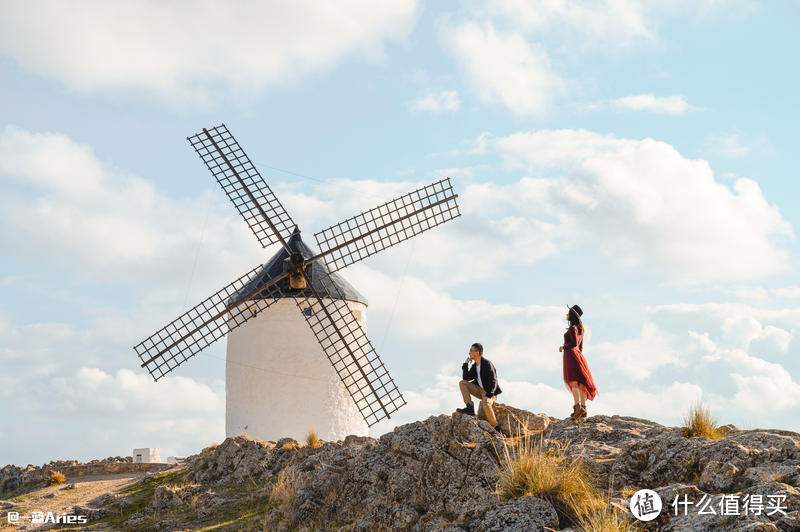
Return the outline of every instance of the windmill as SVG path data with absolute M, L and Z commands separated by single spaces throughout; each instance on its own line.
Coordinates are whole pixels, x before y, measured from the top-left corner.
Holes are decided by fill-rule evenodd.
M 275 431 L 275 416 L 295 417 L 310 430 L 315 420 L 344 411 L 357 412 L 359 422 L 371 426 L 394 413 L 406 403 L 366 334 L 363 311 L 367 301 L 334 272 L 461 215 L 449 178 L 432 183 L 315 233 L 319 253 L 304 244 L 297 226 L 224 124 L 187 138 L 264 248 L 278 242 L 282 248 L 270 261 L 251 270 L 200 303 L 134 347 L 142 365 L 156 381 L 230 332 L 226 370 L 226 432 L 230 435 L 238 434 L 247 423 L 251 434 L 268 440 Z M 302 337 L 315 339 L 317 352 L 321 350 L 324 356 L 317 356 L 335 383 L 332 389 L 341 391 L 330 404 L 308 404 L 307 399 L 319 385 L 312 383 L 306 394 L 295 390 L 271 390 L 269 385 L 283 377 L 303 378 L 306 366 L 293 365 L 294 373 L 286 370 L 286 357 L 258 364 L 259 351 Z M 293 319 L 302 315 L 303 331 L 275 325 L 279 311 Z M 232 360 L 232 344 L 247 343 L 249 364 Z M 331 434 L 339 437 L 348 427 L 347 421 Z M 308 355 L 309 349 L 294 349 L 298 358 Z M 265 374 L 275 377 L 269 382 L 252 377 Z M 254 424 L 262 427 L 262 433 L 252 433 Z M 254 322 L 263 323 L 266 327 L 255 328 Z M 287 301 L 293 310 L 287 311 Z

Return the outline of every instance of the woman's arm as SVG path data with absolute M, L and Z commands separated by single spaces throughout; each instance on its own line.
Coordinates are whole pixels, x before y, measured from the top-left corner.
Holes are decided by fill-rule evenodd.
M 577 338 L 577 326 L 572 325 L 569 329 L 565 335 L 565 342 L 563 348 L 565 349 L 577 347 L 578 343 Z

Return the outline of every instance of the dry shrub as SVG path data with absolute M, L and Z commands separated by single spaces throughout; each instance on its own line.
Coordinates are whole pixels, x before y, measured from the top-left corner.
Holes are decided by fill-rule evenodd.
M 559 446 L 554 449 L 544 449 L 541 438 L 536 441 L 529 436 L 519 436 L 515 438 L 509 438 L 504 446 L 501 469 L 498 479 L 497 488 L 501 498 L 506 499 L 529 495 L 537 496 L 548 500 L 558 512 L 572 522 L 578 522 L 580 516 L 594 512 L 604 507 L 605 503 L 591 471 L 579 457 L 567 455 L 566 446 Z
M 319 438 L 317 434 L 314 430 L 311 430 L 306 438 L 306 442 L 309 448 L 313 449 L 317 449 L 322 446 L 322 442 Z
M 289 468 L 282 470 L 271 490 L 269 498 L 270 502 L 277 502 L 286 505 L 290 504 L 298 488 L 297 483 L 298 475 L 292 470 Z
M 725 431 L 721 429 L 711 415 L 710 409 L 698 401 L 691 406 L 688 412 L 684 417 L 684 432 L 687 437 L 701 436 L 705 436 L 713 440 L 720 439 L 725 436 Z
M 48 485 L 54 485 L 64 483 L 66 479 L 65 475 L 61 472 L 52 470 L 48 473 L 47 480 Z
M 577 530 L 581 532 L 641 532 L 643 528 L 631 520 L 624 514 L 620 511 L 609 507 L 604 508 L 606 509 L 594 511 L 579 517 Z

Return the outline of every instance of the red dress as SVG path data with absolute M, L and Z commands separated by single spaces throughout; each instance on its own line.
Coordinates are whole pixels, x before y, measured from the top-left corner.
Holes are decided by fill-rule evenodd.
M 582 353 L 583 343 L 583 337 L 577 325 L 572 325 L 564 335 L 563 364 L 563 377 L 568 389 L 570 381 L 577 381 L 585 386 L 587 394 L 587 399 L 591 400 L 596 396 L 597 390 L 587 363 Z

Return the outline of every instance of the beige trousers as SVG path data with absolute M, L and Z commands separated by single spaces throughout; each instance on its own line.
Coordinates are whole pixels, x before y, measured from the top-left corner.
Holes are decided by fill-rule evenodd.
M 477 384 L 461 380 L 460 383 L 460 388 L 464 402 L 467 404 L 472 403 L 471 396 L 474 396 L 481 399 L 481 400 L 478 410 L 478 414 L 483 411 L 488 422 L 494 427 L 498 425 L 492 406 L 496 400 L 496 396 L 489 398 L 485 398 L 485 391 L 479 386 Z

